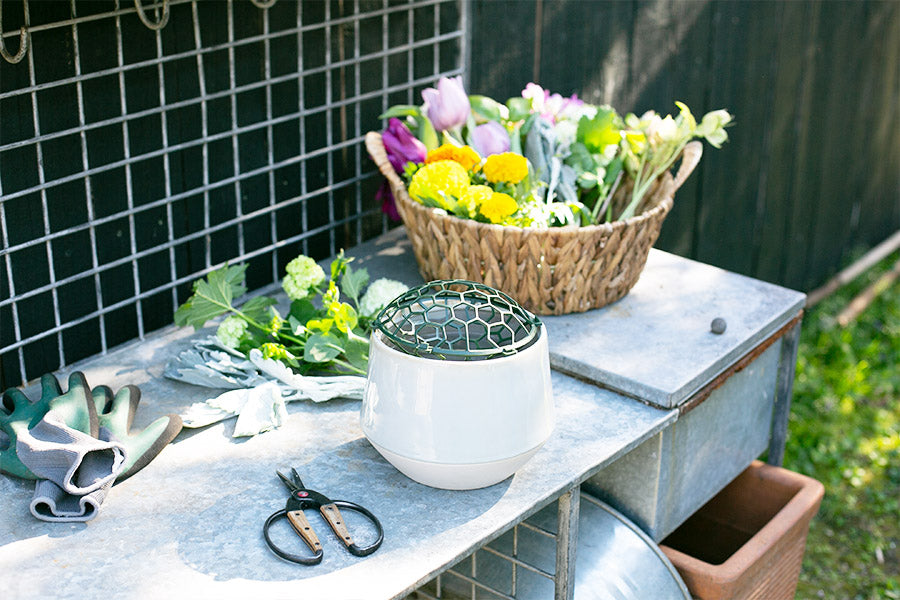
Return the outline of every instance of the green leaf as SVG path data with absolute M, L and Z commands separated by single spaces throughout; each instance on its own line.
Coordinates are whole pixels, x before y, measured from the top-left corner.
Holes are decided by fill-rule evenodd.
M 576 139 L 581 142 L 592 152 L 602 152 L 605 147 L 620 142 L 619 129 L 616 124 L 616 114 L 614 110 L 601 107 L 592 120 L 584 115 L 579 121 L 577 130 Z
M 341 331 L 346 333 L 356 327 L 358 323 L 358 317 L 356 311 L 351 305 L 342 302 L 334 311 L 334 315 L 333 317 L 335 326 Z
M 207 278 L 198 280 L 193 285 L 193 294 L 187 301 L 176 310 L 174 317 L 176 326 L 192 326 L 197 330 L 201 329 L 207 321 L 233 310 L 232 300 L 246 292 L 244 282 L 247 265 L 226 266 L 207 274 Z
M 318 334 L 310 336 L 304 347 L 304 361 L 315 363 L 321 363 L 328 362 L 340 355 L 343 349 L 340 345 L 340 340 L 334 336 L 327 334 Z
M 340 281 L 340 286 L 342 293 L 352 300 L 358 306 L 362 291 L 369 281 L 369 276 L 368 272 L 364 267 L 357 270 L 348 266 L 344 275 Z
M 483 120 L 490 121 L 500 121 L 503 115 L 504 109 L 503 105 L 489 97 L 481 95 L 470 95 L 469 99 L 472 112 Z
M 623 160 L 621 156 L 617 156 L 606 166 L 606 174 L 603 182 L 607 185 L 611 185 L 619 175 L 623 168 Z
M 305 333 L 306 329 L 304 322 L 302 322 L 292 315 L 288 316 L 288 323 L 291 329 L 292 334 L 296 336 Z
M 532 107 L 532 103 L 530 99 L 519 97 L 514 97 L 507 100 L 506 106 L 509 108 L 509 120 L 515 122 L 525 119 L 530 115 Z
M 321 313 L 308 298 L 293 300 L 290 307 L 289 315 L 298 321 L 302 324 L 306 323 L 310 320 L 315 318 L 321 315 Z
M 272 317 L 269 308 L 277 304 L 276 300 L 263 296 L 257 296 L 247 301 L 240 309 L 242 313 L 251 319 L 260 323 L 267 321 Z
M 435 149 L 439 146 L 439 141 L 437 133 L 433 125 L 426 115 L 420 114 L 415 118 L 416 124 L 416 129 L 415 134 L 418 139 L 422 141 L 428 151 Z
M 352 338 L 348 340 L 345 346 L 344 354 L 348 362 L 353 366 L 361 370 L 366 371 L 368 364 L 368 357 L 369 345 L 365 339 Z
M 399 118 L 410 117 L 418 117 L 421 113 L 420 107 L 412 105 L 397 105 L 391 107 L 385 112 L 378 116 L 379 119 Z

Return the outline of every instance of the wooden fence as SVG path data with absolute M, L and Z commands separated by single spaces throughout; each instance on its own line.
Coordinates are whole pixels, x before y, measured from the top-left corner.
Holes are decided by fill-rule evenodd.
M 845 264 L 855 248 L 872 246 L 900 228 L 900 2 L 848 2 L 668 1 L 613 2 L 562 0 L 512 1 L 474 0 L 472 5 L 470 91 L 502 99 L 517 94 L 529 80 L 566 95 L 576 92 L 587 101 L 609 103 L 622 112 L 675 111 L 673 100 L 685 101 L 696 113 L 724 107 L 737 116 L 727 145 L 718 151 L 708 148 L 700 167 L 679 194 L 656 247 L 808 292 Z

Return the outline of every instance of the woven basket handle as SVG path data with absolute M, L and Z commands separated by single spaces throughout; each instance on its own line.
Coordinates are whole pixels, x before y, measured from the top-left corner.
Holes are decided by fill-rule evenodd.
M 678 170 L 673 182 L 672 194 L 678 190 L 685 182 L 699 163 L 703 152 L 702 144 L 696 140 L 688 143 L 684 148 L 682 152 L 682 159 Z

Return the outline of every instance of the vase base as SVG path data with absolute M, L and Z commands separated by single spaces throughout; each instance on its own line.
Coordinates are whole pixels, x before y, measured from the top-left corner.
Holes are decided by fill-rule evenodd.
M 521 467 L 543 446 L 543 442 L 537 446 L 523 453 L 504 459 L 482 463 L 452 464 L 424 461 L 399 455 L 369 440 L 373 447 L 389 462 L 402 473 L 414 481 L 433 488 L 452 490 L 471 490 L 490 486 L 500 482 L 511 476 Z

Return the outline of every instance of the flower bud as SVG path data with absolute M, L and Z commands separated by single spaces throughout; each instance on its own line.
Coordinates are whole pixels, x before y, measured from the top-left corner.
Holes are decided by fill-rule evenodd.
M 436 88 L 426 88 L 422 93 L 427 115 L 437 131 L 444 131 L 465 124 L 470 111 L 470 103 L 463 86 L 461 75 L 454 78 L 441 77 Z
M 424 162 L 427 151 L 425 145 L 413 135 L 404 123 L 396 118 L 390 118 L 388 127 L 382 134 L 382 140 L 389 160 L 394 169 L 398 174 L 402 174 L 408 162 L 419 163 Z
M 478 126 L 471 132 L 471 140 L 476 150 L 483 158 L 493 154 L 499 154 L 510 150 L 510 138 L 505 128 L 500 124 L 494 121 L 490 121 Z

